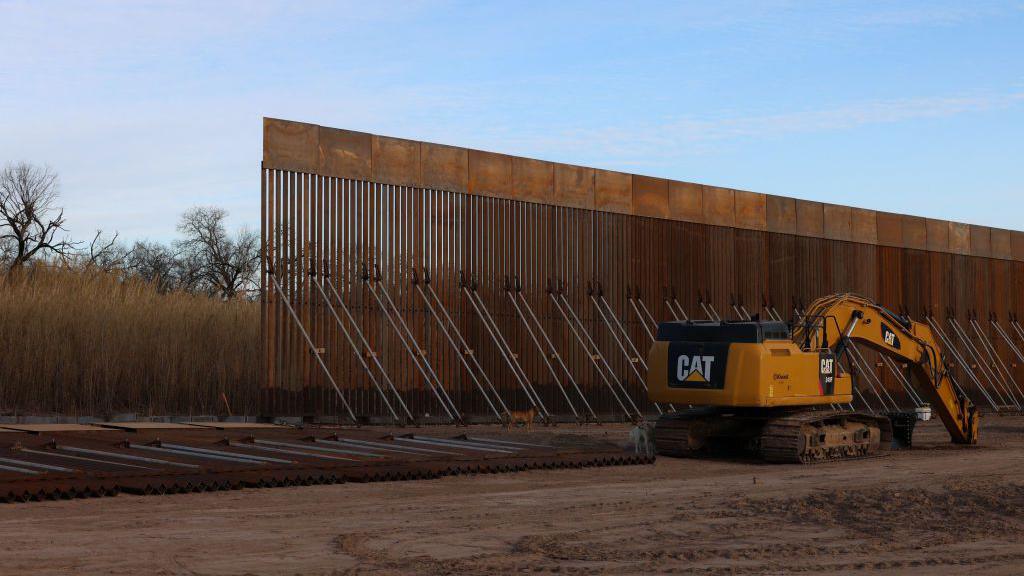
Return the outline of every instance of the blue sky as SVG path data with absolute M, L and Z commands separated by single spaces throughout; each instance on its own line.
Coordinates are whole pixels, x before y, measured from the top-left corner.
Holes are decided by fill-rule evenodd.
M 73 236 L 85 238 L 99 227 L 127 238 L 171 239 L 178 215 L 193 204 L 220 205 L 231 211 L 233 225 L 257 225 L 262 116 L 269 116 L 756 191 L 1017 229 L 1024 225 L 1024 0 L 997 2 L 557 2 L 135 2 L 0 1 L 0 162 L 24 160 L 50 165 L 62 174 L 62 194 Z

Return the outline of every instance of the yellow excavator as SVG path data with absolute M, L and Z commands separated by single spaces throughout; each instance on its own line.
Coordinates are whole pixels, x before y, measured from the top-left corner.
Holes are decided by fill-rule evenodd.
M 881 415 L 842 409 L 853 401 L 852 377 L 839 362 L 852 344 L 862 344 L 907 366 L 912 374 L 911 382 L 942 420 L 954 443 L 977 444 L 980 414 L 974 404 L 953 385 L 940 347 L 929 326 L 896 314 L 865 298 L 850 293 L 818 298 L 792 326 L 782 321 L 662 322 L 648 356 L 647 386 L 651 401 L 691 407 L 662 415 L 654 426 L 654 444 L 659 455 L 690 456 L 739 451 L 752 452 L 767 461 L 808 463 L 870 456 L 891 448 L 894 443 L 909 445 L 914 421 L 913 413 Z

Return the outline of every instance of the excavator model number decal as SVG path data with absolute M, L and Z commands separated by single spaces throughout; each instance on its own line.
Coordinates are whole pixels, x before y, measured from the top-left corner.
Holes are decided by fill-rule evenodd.
M 835 356 L 830 352 L 822 352 L 819 356 L 819 386 L 822 395 L 833 395 L 835 387 Z

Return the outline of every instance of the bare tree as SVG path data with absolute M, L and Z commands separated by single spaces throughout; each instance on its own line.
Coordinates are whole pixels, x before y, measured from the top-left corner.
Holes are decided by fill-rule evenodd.
M 9 264 L 11 270 L 20 267 L 37 255 L 46 254 L 64 256 L 74 248 L 74 244 L 64 238 L 58 239 L 57 234 L 64 231 L 65 220 L 62 208 L 55 206 L 60 191 L 58 175 L 48 167 L 40 167 L 24 162 L 16 164 L 8 164 L 0 172 L 0 241 L 10 253 Z
M 115 232 L 111 237 L 104 237 L 102 230 L 97 230 L 87 247 L 74 254 L 69 260 L 81 267 L 99 269 L 105 271 L 110 271 L 124 268 L 129 251 L 122 244 L 118 243 L 119 234 Z
M 207 291 L 226 299 L 235 298 L 254 286 L 259 263 L 259 237 L 254 231 L 243 228 L 233 237 L 228 234 L 225 224 L 227 213 L 224 209 L 210 207 L 196 207 L 183 214 L 177 229 L 185 237 L 174 244 L 178 248 L 180 260 L 197 264 L 201 267 L 199 276 Z
M 137 241 L 125 255 L 123 268 L 127 274 L 154 284 L 160 292 L 165 292 L 179 288 L 178 269 L 179 265 L 177 257 L 169 247 L 161 243 L 142 240 L 144 241 Z
M 185 249 L 174 254 L 174 262 L 173 275 L 176 289 L 194 293 L 203 292 L 211 293 L 210 284 L 205 280 L 207 267 L 204 254 Z M 179 246 L 179 242 L 175 242 L 175 246 Z

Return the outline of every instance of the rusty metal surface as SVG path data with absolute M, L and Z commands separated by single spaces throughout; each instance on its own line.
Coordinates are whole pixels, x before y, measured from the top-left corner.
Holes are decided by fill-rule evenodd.
M 523 439 L 485 430 L 434 431 L 417 429 L 287 428 L 258 428 L 149 430 L 106 432 L 86 431 L 4 435 L 0 440 L 0 503 L 83 497 L 112 496 L 120 493 L 159 494 L 260 487 L 416 479 L 468 473 L 493 473 L 548 468 L 644 464 L 653 460 L 628 453 L 612 445 L 592 442 L 568 446 L 553 445 L 551 441 Z

